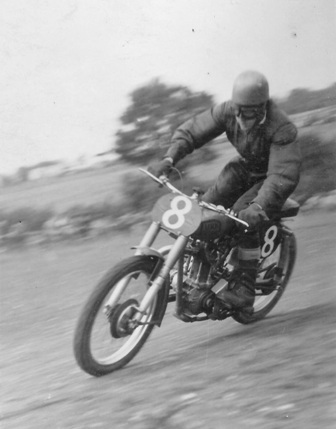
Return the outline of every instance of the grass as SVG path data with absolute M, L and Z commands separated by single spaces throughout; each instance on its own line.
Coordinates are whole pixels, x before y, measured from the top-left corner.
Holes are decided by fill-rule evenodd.
M 107 169 L 97 170 L 59 177 L 47 178 L 15 185 L 14 186 L 1 189 L 0 200 L 0 207 L 4 210 L 30 206 L 36 208 L 42 208 L 49 207 L 58 212 L 62 212 L 75 205 L 89 205 L 104 201 L 111 202 L 115 201 L 119 196 L 120 183 L 123 175 L 132 170 L 129 166 L 120 165 L 106 168 Z
M 1 188 L 0 199 L 0 206 L 3 211 L 13 210 L 23 207 L 31 207 L 35 209 L 49 209 L 56 213 L 61 213 L 74 206 L 88 206 L 105 202 L 116 206 L 121 205 L 122 186 L 125 182 L 125 175 L 129 174 L 133 176 L 139 173 L 139 181 L 143 179 L 143 174 L 137 171 L 139 167 L 120 164 L 103 169 L 55 178 L 48 178 L 19 184 L 6 188 Z M 235 149 L 228 143 L 221 142 L 213 145 L 216 152 L 216 158 L 212 161 L 203 166 L 199 165 L 191 168 L 188 175 L 192 182 L 201 183 L 208 184 L 214 181 L 223 167 L 236 153 Z M 317 125 L 300 129 L 300 134 L 304 135 L 311 132 L 318 135 L 321 141 L 334 141 L 336 137 L 336 123 Z M 183 187 L 183 183 L 179 186 Z M 153 190 L 156 190 L 154 185 Z

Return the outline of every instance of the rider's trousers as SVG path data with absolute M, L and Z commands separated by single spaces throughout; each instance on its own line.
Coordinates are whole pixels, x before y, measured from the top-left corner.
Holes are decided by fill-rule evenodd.
M 248 207 L 257 195 L 267 175 L 257 175 L 250 172 L 246 167 L 245 161 L 242 158 L 238 157 L 230 161 L 223 169 L 219 175 L 215 184 L 208 189 L 202 198 L 204 201 L 218 205 L 223 205 L 226 209 L 232 209 L 236 214 Z M 240 228 L 240 235 L 238 255 L 239 266 L 249 266 L 259 259 L 260 248 L 258 228 L 246 232 L 244 228 Z M 227 224 L 227 232 L 237 227 L 236 222 L 229 218 L 226 218 Z M 266 213 L 269 217 L 273 213 Z
M 257 195 L 266 177 L 266 174 L 261 174 L 257 175 L 252 173 L 247 169 L 245 161 L 240 157 L 236 157 L 227 164 L 220 173 L 214 185 L 209 188 L 203 196 L 204 201 L 218 205 L 222 205 L 228 209 L 233 209 L 233 211 L 238 213 L 249 205 Z

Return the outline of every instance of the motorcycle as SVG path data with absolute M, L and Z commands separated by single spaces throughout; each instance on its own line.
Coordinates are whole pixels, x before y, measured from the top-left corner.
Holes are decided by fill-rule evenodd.
M 260 227 L 261 249 L 256 286 L 256 297 L 252 312 L 232 307 L 218 298 L 217 294 L 226 286 L 237 261 L 238 228 L 232 228 L 231 233 L 224 232 L 227 224 L 225 217 L 231 218 L 236 223 L 248 229 L 248 224 L 223 207 L 201 201 L 201 193 L 198 189 L 189 197 L 172 184 L 167 177 L 157 178 L 147 171 L 139 169 L 153 180 L 169 191 L 155 203 L 152 213 L 152 221 L 139 245 L 135 247 L 135 254 L 120 262 L 105 275 L 90 295 L 80 315 L 74 335 L 74 355 L 81 369 L 93 376 L 102 376 L 122 368 L 132 360 L 143 346 L 155 326 L 160 327 L 169 302 L 175 302 L 175 316 L 183 322 L 198 322 L 206 320 L 223 320 L 230 317 L 241 324 L 249 324 L 262 319 L 273 309 L 284 293 L 294 267 L 297 252 L 295 235 L 284 223 L 288 218 L 297 216 L 300 204 L 289 198 L 280 211 Z M 157 249 L 152 246 L 161 231 L 165 231 L 175 242 Z

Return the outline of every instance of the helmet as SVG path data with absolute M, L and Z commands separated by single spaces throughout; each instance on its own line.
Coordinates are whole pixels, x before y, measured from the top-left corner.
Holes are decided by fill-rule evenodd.
M 264 75 L 257 71 L 253 71 L 249 70 L 242 73 L 237 77 L 234 83 L 233 87 L 232 96 L 232 100 L 236 105 L 243 106 L 254 106 L 262 104 L 267 102 L 269 98 L 269 87 L 267 79 Z

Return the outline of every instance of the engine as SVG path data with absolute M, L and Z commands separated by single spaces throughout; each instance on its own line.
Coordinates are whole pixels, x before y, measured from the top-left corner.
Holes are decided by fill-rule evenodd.
M 230 250 L 227 245 L 221 247 L 216 243 L 206 243 L 198 242 L 197 248 L 193 248 L 186 258 L 184 266 L 183 297 L 184 309 L 195 315 L 202 313 L 208 314 L 212 312 L 216 294 L 211 290 L 220 278 L 225 278 L 227 274 L 225 266 L 225 260 Z
M 215 295 L 211 290 L 207 289 L 200 289 L 193 287 L 188 287 L 187 283 L 185 283 L 183 289 L 183 297 L 185 308 L 189 310 L 193 315 L 197 315 L 204 312 L 207 313 L 211 312 L 214 303 Z

